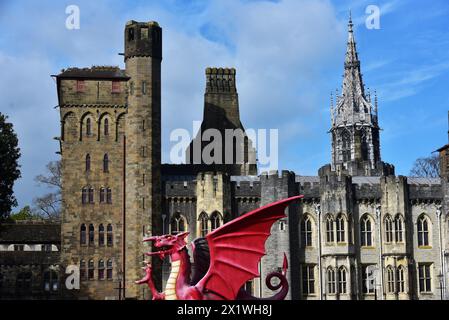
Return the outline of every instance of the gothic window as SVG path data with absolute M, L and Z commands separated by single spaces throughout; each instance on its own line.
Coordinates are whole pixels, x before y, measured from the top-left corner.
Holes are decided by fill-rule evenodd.
M 108 187 L 106 190 L 106 200 L 108 204 L 111 204 L 112 202 L 112 192 L 111 188 Z
M 104 246 L 105 242 L 104 235 L 105 235 L 104 228 L 103 224 L 100 224 L 99 227 L 99 246 Z
M 385 239 L 386 243 L 392 243 L 393 241 L 393 222 L 390 216 L 391 215 L 387 215 L 385 219 Z
M 220 227 L 221 223 L 221 215 L 217 212 L 213 212 L 210 219 L 211 221 L 211 231 L 212 231 Z
M 346 131 L 344 131 L 342 135 L 342 153 L 343 161 L 346 162 L 351 160 L 351 139 L 350 134 Z
M 43 280 L 44 278 L 44 291 L 50 292 L 51 291 L 58 291 L 59 284 L 58 281 L 58 274 L 53 270 L 48 270 L 44 272 Z
M 419 285 L 419 289 L 420 293 L 428 293 L 432 292 L 432 288 L 431 284 L 432 280 L 431 275 L 431 265 L 429 264 L 420 264 L 418 267 Z
M 364 131 L 362 131 L 361 134 L 361 149 L 362 159 L 366 161 L 367 161 L 369 157 L 368 156 L 368 148 L 367 133 Z
M 112 81 L 112 93 L 120 93 L 121 90 L 120 81 Z
M 171 233 L 175 235 L 182 232 L 186 231 L 186 226 L 185 219 L 178 211 L 173 217 L 171 223 Z
M 328 216 L 326 220 L 326 242 L 330 243 L 333 242 L 334 242 L 334 220 L 331 218 L 333 217 Z
M 365 215 L 361 220 L 361 227 L 360 225 L 361 231 L 361 245 L 366 247 L 370 247 L 373 245 L 372 230 L 372 224 L 371 219 L 367 216 L 369 215 Z
M 315 294 L 315 276 L 314 272 L 315 266 L 313 265 L 303 265 L 302 268 L 302 292 L 304 296 Z
M 394 225 L 395 223 L 395 241 L 399 243 L 403 242 L 404 237 L 403 234 L 403 221 L 402 216 L 398 214 L 395 218 Z
M 129 28 L 128 31 L 128 41 L 130 41 L 134 40 L 134 28 Z
M 88 194 L 87 190 L 89 190 L 85 187 L 83 188 L 82 189 L 82 204 L 86 204 L 88 201 L 87 194 Z
M 400 293 L 405 293 L 405 271 L 403 266 L 399 266 L 397 270 L 397 291 Z
M 108 224 L 107 227 L 107 246 L 112 247 L 113 245 L 113 228 L 111 224 Z
M 417 226 L 418 236 L 418 246 L 428 246 L 430 245 L 429 238 L 429 222 L 428 218 L 424 215 L 421 215 L 419 219 L 418 220 Z
M 85 171 L 88 172 L 90 171 L 91 165 L 91 159 L 90 154 L 87 154 L 85 160 Z
M 105 172 L 109 172 L 109 159 L 108 154 L 104 154 L 103 161 L 103 171 Z
M 90 204 L 94 203 L 94 190 L 91 186 L 88 191 L 88 199 L 89 203 L 92 203 Z
M 81 260 L 80 263 L 80 280 L 85 280 L 86 278 L 86 265 L 85 260 Z
M 99 260 L 98 265 L 98 278 L 99 280 L 103 280 L 105 275 L 105 267 L 104 260 L 100 259 L 102 260 Z
M 366 266 L 362 266 L 362 290 L 364 294 L 370 294 L 375 292 L 375 288 L 376 280 L 374 276 L 374 269 L 372 265 L 364 265 Z
M 301 242 L 304 248 L 305 247 L 310 247 L 313 245 L 312 242 L 312 237 L 313 233 L 312 228 L 312 222 L 310 216 L 306 215 L 303 219 L 301 223 Z
M 104 123 L 104 135 L 107 136 L 109 135 L 109 119 L 107 118 L 105 118 Z
M 340 214 L 336 221 L 337 240 L 337 242 L 342 243 L 340 242 L 345 242 L 345 220 L 343 216 L 341 215 Z
M 94 245 L 94 228 L 93 224 L 89 224 L 89 231 L 88 229 L 89 235 L 89 245 L 92 246 Z
M 86 225 L 84 224 L 82 224 L 80 228 L 80 243 L 81 245 L 85 245 L 87 244 L 86 241 Z
M 94 266 L 94 262 L 91 258 L 91 260 L 89 260 L 88 265 L 88 280 L 93 280 L 94 278 L 94 273 L 95 269 Z
M 100 203 L 104 203 L 105 201 L 105 189 L 106 188 L 102 187 L 100 189 Z
M 85 90 L 85 81 L 83 80 L 77 80 L 76 83 L 76 91 L 79 92 L 84 92 Z
M 336 286 L 335 271 L 333 268 L 329 267 L 327 271 L 327 282 L 328 294 L 336 294 Z
M 107 278 L 108 280 L 112 280 L 113 276 L 113 266 L 112 261 L 110 258 L 107 262 Z
M 91 120 L 92 119 L 88 118 L 86 120 L 86 134 L 87 136 L 91 136 L 92 134 L 92 127 Z
M 16 288 L 19 290 L 23 291 L 27 291 L 31 289 L 32 277 L 32 273 L 30 272 L 22 272 L 18 274 L 16 280 Z
M 205 237 L 207 235 L 208 231 L 208 217 L 206 213 L 204 212 L 203 211 L 200 215 L 199 219 L 200 223 L 200 231 L 201 237 Z
M 339 268 L 338 277 L 338 292 L 341 294 L 346 294 L 347 292 L 347 277 L 346 268 L 342 266 L 342 267 Z
M 395 291 L 395 286 L 394 271 L 393 267 L 389 266 L 388 265 L 386 269 L 387 279 L 387 292 L 390 293 L 394 293 Z

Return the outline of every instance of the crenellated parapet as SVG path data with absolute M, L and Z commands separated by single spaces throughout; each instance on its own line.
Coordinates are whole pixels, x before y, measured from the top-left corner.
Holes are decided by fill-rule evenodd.
M 206 69 L 206 93 L 237 93 L 235 78 L 236 72 L 235 68 L 210 68 L 210 67 Z

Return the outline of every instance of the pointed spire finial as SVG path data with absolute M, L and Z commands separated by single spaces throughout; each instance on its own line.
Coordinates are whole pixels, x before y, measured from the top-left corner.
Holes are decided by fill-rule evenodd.
M 348 29 L 349 32 L 353 32 L 353 28 L 352 13 L 351 9 L 349 9 L 349 14 Z

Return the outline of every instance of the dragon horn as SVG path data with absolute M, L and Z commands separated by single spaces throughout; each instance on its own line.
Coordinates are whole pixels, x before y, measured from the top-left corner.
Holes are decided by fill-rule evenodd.
M 284 276 L 285 275 L 287 271 L 288 267 L 288 262 L 287 258 L 286 253 L 284 253 L 283 268 L 282 267 L 283 271 Z
M 144 237 L 143 242 L 151 242 L 156 240 L 157 238 L 156 236 L 153 236 L 145 238 Z

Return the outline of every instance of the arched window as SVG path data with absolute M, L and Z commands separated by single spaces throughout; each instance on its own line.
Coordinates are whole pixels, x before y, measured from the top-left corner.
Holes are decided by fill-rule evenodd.
M 111 188 L 108 187 L 106 190 L 106 200 L 108 204 L 111 204 L 112 202 L 112 192 Z
M 370 218 L 366 215 L 361 219 L 361 226 L 360 224 L 361 232 L 361 245 L 370 247 L 373 245 L 372 232 L 372 223 Z
M 86 204 L 88 201 L 88 190 L 85 186 L 83 189 L 82 187 L 82 204 Z
M 92 129 L 91 120 L 92 119 L 88 118 L 86 120 L 86 135 L 88 136 L 92 135 Z
M 108 118 L 105 118 L 104 123 L 104 135 L 107 136 L 109 135 L 109 122 Z
M 104 260 L 100 259 L 102 260 L 99 260 L 98 265 L 98 279 L 100 280 L 104 280 L 105 274 L 105 267 Z
M 403 266 L 402 265 L 398 267 L 397 272 L 397 289 L 399 293 L 405 293 L 405 271 Z
M 107 227 L 107 246 L 112 247 L 113 245 L 113 228 L 111 224 L 108 224 Z
M 364 129 L 361 133 L 361 149 L 362 159 L 366 161 L 367 161 L 369 157 L 368 156 L 368 147 L 367 134 L 365 130 Z
M 112 261 L 110 258 L 107 262 L 107 278 L 108 280 L 112 280 L 113 276 L 113 266 Z
M 105 189 L 106 188 L 102 187 L 100 189 L 100 203 L 105 203 Z
M 430 245 L 429 238 L 429 222 L 428 218 L 424 215 L 421 215 L 418 220 L 417 226 L 418 232 L 418 246 L 428 246 Z
M 301 223 L 301 242 L 304 248 L 305 247 L 310 247 L 313 245 L 312 240 L 313 239 L 312 222 L 310 216 L 306 215 L 303 219 Z
M 104 246 L 105 242 L 104 235 L 105 231 L 104 233 L 104 228 L 103 224 L 100 224 L 99 227 L 99 246 Z
M 94 262 L 91 258 L 91 260 L 89 260 L 88 265 L 88 280 L 93 280 L 94 278 L 94 270 L 95 272 L 94 266 Z
M 336 287 L 335 270 L 332 268 L 328 268 L 327 273 L 328 295 L 329 294 L 336 294 Z
M 105 172 L 109 172 L 109 159 L 108 154 L 104 154 L 103 161 L 103 171 Z
M 344 131 L 342 135 L 342 157 L 344 162 L 350 161 L 351 159 L 351 138 L 349 132 L 345 131 Z
M 338 292 L 341 294 L 346 294 L 347 292 L 347 281 L 346 268 L 342 266 L 342 267 L 339 268 L 338 279 Z
M 186 231 L 186 225 L 184 217 L 178 212 L 173 216 L 171 223 L 171 233 L 175 235 L 182 232 Z
M 395 291 L 395 286 L 394 271 L 393 267 L 389 266 L 388 265 L 386 269 L 387 277 L 387 292 L 390 293 L 394 293 Z
M 94 190 L 91 186 L 88 191 L 88 200 L 90 204 L 93 204 L 94 202 Z
M 221 223 L 221 217 L 219 213 L 217 212 L 213 212 L 210 219 L 211 221 L 211 231 L 212 231 L 220 227 Z
M 86 225 L 84 224 L 83 223 L 80 227 L 80 243 L 81 245 L 85 245 L 87 244 L 86 231 Z
M 331 216 L 328 216 L 326 220 L 326 242 L 330 243 L 333 242 L 334 242 L 334 221 Z
M 200 231 L 201 237 L 205 237 L 208 233 L 209 232 L 208 227 L 208 217 L 206 213 L 204 212 L 202 212 L 199 217 L 200 225 Z
M 88 172 L 90 171 L 91 167 L 91 159 L 90 154 L 87 154 L 85 160 L 85 171 Z
M 94 228 L 93 224 L 89 224 L 89 245 L 92 246 L 94 245 Z
M 337 240 L 337 242 L 342 243 L 340 242 L 345 242 L 345 218 L 341 215 L 340 214 L 336 221 Z
M 400 243 L 401 241 L 402 243 L 404 238 L 403 233 L 403 219 L 401 215 L 399 213 L 395 218 L 395 241 Z
M 58 274 L 53 270 L 48 270 L 44 272 L 43 280 L 44 278 L 44 291 L 50 292 L 51 291 L 58 291 L 59 283 L 58 278 Z
M 385 239 L 386 243 L 392 243 L 393 241 L 393 222 L 390 215 L 387 215 L 385 218 Z
M 80 263 L 80 280 L 86 280 L 86 265 L 85 260 L 81 260 Z

